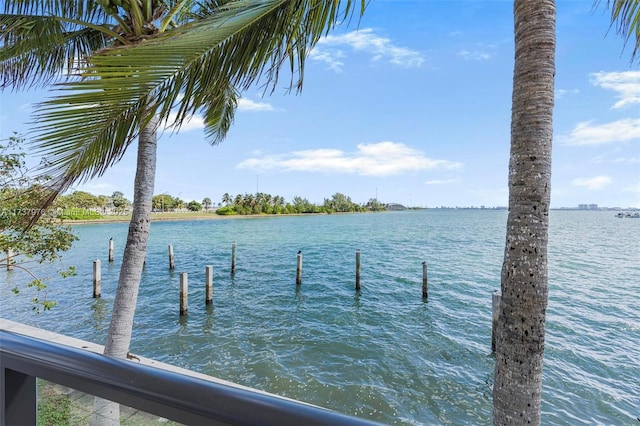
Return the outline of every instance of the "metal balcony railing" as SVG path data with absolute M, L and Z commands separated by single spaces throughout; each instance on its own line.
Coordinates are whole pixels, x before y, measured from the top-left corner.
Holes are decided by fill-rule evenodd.
M 188 425 L 360 425 L 375 424 L 366 420 L 348 416 L 315 406 L 267 394 L 230 386 L 106 356 L 18 334 L 0 329 L 0 425 L 35 425 L 37 420 L 36 377 Z

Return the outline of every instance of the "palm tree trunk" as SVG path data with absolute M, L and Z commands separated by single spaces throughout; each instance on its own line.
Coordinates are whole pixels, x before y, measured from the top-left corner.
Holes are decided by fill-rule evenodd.
M 494 424 L 540 424 L 540 413 L 545 324 L 548 289 L 547 256 L 548 222 L 550 195 L 552 130 L 552 116 L 554 99 L 555 51 L 555 20 L 556 10 L 554 0 L 514 0 L 515 62 L 513 85 L 510 166 L 509 171 L 509 210 L 504 260 L 501 279 L 502 295 L 497 333 L 493 405 Z
M 157 135 L 157 118 L 153 117 L 147 125 L 140 132 L 138 144 L 137 167 L 134 185 L 134 192 L 133 211 L 128 233 L 107 339 L 104 351 L 105 355 L 117 358 L 126 358 L 130 344 L 135 311 L 141 275 L 146 255 L 146 250 L 150 229 L 150 219 L 156 167 Z M 94 414 L 91 422 L 92 426 L 119 425 L 119 404 L 96 397 L 94 404 Z
M 152 120 L 140 133 L 137 160 L 137 169 L 134 184 L 134 192 L 133 211 L 128 233 L 109 330 L 105 347 L 105 355 L 120 358 L 126 358 L 131 340 L 133 322 L 140 280 L 146 255 L 146 251 L 150 228 L 150 219 L 156 167 L 156 152 L 157 148 L 156 119 Z

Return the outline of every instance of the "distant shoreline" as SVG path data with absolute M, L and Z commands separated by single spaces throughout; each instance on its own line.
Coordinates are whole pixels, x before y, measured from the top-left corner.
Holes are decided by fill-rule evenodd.
M 327 215 L 327 213 L 302 213 L 280 214 L 263 214 L 241 215 L 219 215 L 214 212 L 210 213 L 194 213 L 190 212 L 178 213 L 173 212 L 171 213 L 151 213 L 151 222 L 189 221 L 190 220 L 221 220 L 230 219 L 253 218 L 283 217 L 290 216 L 308 216 Z M 62 225 L 108 224 L 111 223 L 128 223 L 131 219 L 131 215 L 123 215 L 121 216 L 106 216 L 98 219 L 86 220 L 64 220 Z M 331 213 L 334 214 L 356 214 L 354 213 Z M 366 212 L 357 212 L 360 213 L 368 213 Z
M 227 215 L 219 215 L 214 212 L 207 213 L 199 212 L 168 212 L 164 213 L 151 213 L 151 222 L 189 221 L 190 220 L 220 220 L 250 218 L 266 218 L 296 216 L 308 216 L 329 215 L 329 213 L 298 213 L 276 214 Z M 131 220 L 131 215 L 108 215 L 98 219 L 86 220 L 64 220 L 61 224 L 68 225 L 76 225 L 110 223 L 127 223 Z M 636 208 L 621 209 L 617 208 L 600 208 L 597 210 L 588 210 L 573 208 L 553 208 L 549 210 L 556 211 L 599 212 L 608 211 L 638 211 L 640 209 Z M 404 211 L 432 210 L 437 211 L 462 210 L 487 211 L 508 210 L 504 208 L 422 208 L 420 209 L 409 209 Z M 370 212 L 336 212 L 330 214 L 332 215 L 360 214 L 383 213 L 388 211 Z

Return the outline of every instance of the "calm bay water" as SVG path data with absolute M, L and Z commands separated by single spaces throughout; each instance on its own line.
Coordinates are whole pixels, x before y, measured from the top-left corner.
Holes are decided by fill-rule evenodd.
M 499 287 L 507 212 L 503 211 L 430 210 L 417 212 L 241 219 L 177 222 L 154 222 L 134 326 L 132 352 L 256 388 L 389 424 L 490 424 L 493 359 L 490 352 L 491 328 L 491 292 Z M 615 218 L 612 212 L 552 211 L 549 251 L 550 287 L 543 387 L 543 424 L 638 424 L 640 410 L 640 220 Z M 64 266 L 76 265 L 77 277 L 57 279 L 51 266 L 33 266 L 38 275 L 49 277 L 49 297 L 59 302 L 52 312 L 33 314 L 27 291 L 15 296 L 9 289 L 29 279 L 17 270 L 1 276 L 2 317 L 104 344 L 128 225 L 124 224 L 77 225 L 80 240 L 64 257 Z M 189 272 L 190 301 L 188 318 L 178 318 L 179 272 Z M 102 258 L 102 299 L 91 299 L 92 259 Z M 204 307 L 204 265 L 214 265 L 214 307 Z M 362 291 L 354 292 L 355 250 L 362 251 Z M 429 301 L 424 303 L 421 297 L 422 260 L 429 265 Z M 303 284 L 295 287 L 296 252 L 303 251 Z M 236 276 L 230 277 L 230 247 L 234 240 L 238 244 Z M 176 273 L 168 271 L 167 244 L 173 244 L 176 255 Z M 109 237 L 116 241 L 116 263 L 109 265 L 106 258 Z

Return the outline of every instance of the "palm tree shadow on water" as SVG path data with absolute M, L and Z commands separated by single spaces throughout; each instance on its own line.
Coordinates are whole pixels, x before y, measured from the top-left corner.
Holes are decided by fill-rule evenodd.
M 107 328 L 109 324 L 109 320 L 110 310 L 111 306 L 110 303 L 101 298 L 96 298 L 93 303 L 91 307 L 92 310 L 93 328 L 95 331 L 99 331 L 103 330 Z

